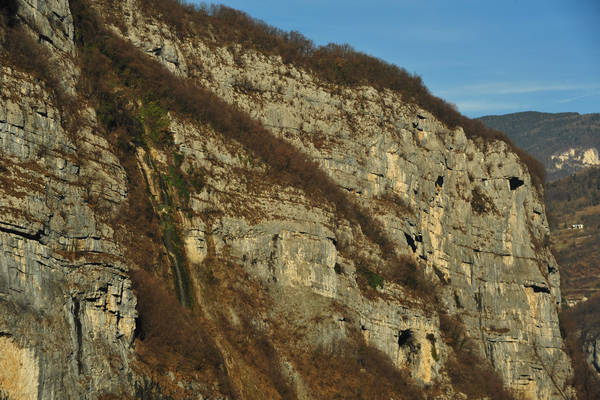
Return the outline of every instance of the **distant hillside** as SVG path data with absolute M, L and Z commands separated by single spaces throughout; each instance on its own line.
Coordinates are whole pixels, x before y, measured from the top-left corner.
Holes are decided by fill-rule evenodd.
M 598 153 L 600 149 L 600 114 L 557 113 L 524 112 L 497 116 L 484 116 L 479 119 L 490 128 L 500 130 L 507 134 L 516 145 L 522 148 L 541 161 L 546 168 L 548 182 L 570 175 L 576 171 L 589 166 L 600 164 Z
M 548 184 L 546 188 L 546 203 L 552 231 L 552 246 L 554 253 L 561 268 L 561 285 L 563 293 L 567 299 L 579 299 L 584 296 L 589 297 L 595 293 L 600 293 L 600 168 L 591 168 L 574 175 Z M 583 224 L 583 229 L 572 229 L 573 224 Z

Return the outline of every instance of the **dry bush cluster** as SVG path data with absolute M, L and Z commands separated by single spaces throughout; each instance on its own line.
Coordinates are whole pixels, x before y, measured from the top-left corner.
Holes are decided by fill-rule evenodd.
M 48 48 L 38 41 L 27 27 L 21 23 L 17 16 L 18 5 L 16 0 L 0 0 L 0 56 L 16 69 L 26 73 L 44 84 L 54 97 L 54 103 L 61 115 L 62 120 L 67 130 L 74 130 L 77 126 L 79 117 L 76 99 L 67 93 L 59 76 L 62 70 L 60 64 L 52 55 Z
M 141 269 L 131 271 L 131 277 L 138 302 L 137 309 L 139 314 L 136 326 L 136 337 L 153 350 L 144 354 L 146 362 L 160 369 L 169 369 L 176 366 L 179 371 L 185 370 L 198 371 L 207 370 L 218 375 L 222 369 L 223 361 L 221 355 L 212 338 L 206 322 L 181 305 L 175 297 L 170 294 L 160 281 L 151 274 Z
M 17 0 L 0 0 L 0 28 L 8 27 L 12 27 L 16 24 L 17 20 L 18 4 Z
M 305 68 L 313 72 L 326 81 L 342 85 L 370 85 L 378 89 L 387 88 L 401 93 L 403 98 L 429 111 L 450 128 L 462 126 L 467 136 L 473 138 L 480 137 L 486 140 L 500 140 L 506 142 L 512 150 L 516 152 L 527 167 L 535 184 L 541 186 L 545 179 L 545 170 L 542 163 L 514 145 L 504 133 L 488 128 L 480 121 L 471 119 L 459 113 L 455 106 L 431 94 L 418 75 L 409 73 L 404 69 L 355 50 L 349 45 L 330 44 L 323 46 L 315 46 L 313 42 L 296 31 L 286 32 L 268 25 L 247 15 L 243 12 L 221 5 L 195 7 L 180 0 L 142 0 L 144 8 L 155 15 L 161 15 L 167 24 L 174 27 L 182 35 L 190 33 L 201 34 L 210 42 L 214 37 L 219 45 L 240 44 L 245 48 L 254 49 L 264 54 L 281 56 L 284 62 Z
M 425 399 L 424 389 L 416 385 L 405 371 L 398 370 L 393 364 L 390 358 L 377 349 L 366 345 L 358 339 L 340 343 L 337 350 L 316 350 L 311 354 L 305 356 L 299 363 L 299 368 L 317 398 L 330 399 L 404 399 L 416 400 Z
M 484 193 L 480 187 L 476 187 L 472 190 L 470 203 L 472 209 L 474 213 L 478 215 L 482 215 L 487 214 L 491 212 L 498 214 L 499 213 L 493 201 L 489 196 Z

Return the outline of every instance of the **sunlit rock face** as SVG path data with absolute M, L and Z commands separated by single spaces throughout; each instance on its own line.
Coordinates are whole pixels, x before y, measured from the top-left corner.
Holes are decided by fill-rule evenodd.
M 552 155 L 551 158 L 554 164 L 554 168 L 558 170 L 568 169 L 571 170 L 578 170 L 587 167 L 600 165 L 600 159 L 597 148 L 593 148 L 581 149 L 572 148 L 562 153 Z

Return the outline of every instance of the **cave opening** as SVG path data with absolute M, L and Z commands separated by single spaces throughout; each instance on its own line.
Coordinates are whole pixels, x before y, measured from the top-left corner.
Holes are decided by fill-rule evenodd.
M 401 347 L 409 343 L 409 342 L 412 337 L 412 333 L 410 329 L 405 329 L 407 330 L 403 330 L 399 331 L 398 336 L 398 345 Z
M 524 181 L 517 177 L 512 177 L 509 179 L 510 189 L 511 190 L 515 190 L 524 184 Z
M 416 252 L 417 247 L 415 241 L 412 236 L 406 233 L 404 233 L 407 243 L 411 248 L 413 252 Z

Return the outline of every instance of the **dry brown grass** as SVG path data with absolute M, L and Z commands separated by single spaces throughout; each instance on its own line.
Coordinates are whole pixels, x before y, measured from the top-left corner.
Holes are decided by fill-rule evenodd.
M 219 378 L 223 365 L 223 361 L 220 353 L 212 339 L 214 333 L 207 322 L 180 304 L 176 298 L 169 293 L 164 284 L 151 274 L 143 270 L 138 269 L 130 272 L 134 290 L 138 301 L 138 317 L 136 325 L 136 336 L 143 344 L 140 355 L 142 360 L 157 370 L 171 370 L 176 369 L 179 373 L 186 372 L 201 371 Z
M 316 397 L 326 399 L 407 399 L 414 400 L 425 399 L 424 389 L 417 386 L 407 374 L 407 373 L 396 368 L 387 356 L 373 347 L 366 346 L 362 340 L 339 343 L 339 350 L 334 351 L 316 350 L 311 354 L 306 354 L 302 356 L 298 367 Z

